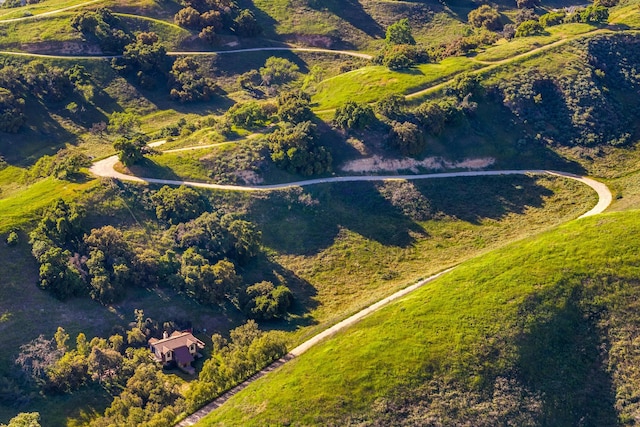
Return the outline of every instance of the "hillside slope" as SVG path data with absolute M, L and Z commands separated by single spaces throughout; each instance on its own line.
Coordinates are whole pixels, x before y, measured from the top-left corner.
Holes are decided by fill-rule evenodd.
M 640 380 L 634 367 L 639 362 L 636 337 L 640 323 L 637 312 L 638 286 L 638 243 L 633 237 L 640 229 L 635 211 L 581 220 L 462 265 L 448 275 L 362 321 L 359 325 L 315 348 L 237 395 L 200 425 L 263 425 L 267 424 L 324 425 L 493 425 L 497 422 L 512 425 L 620 425 L 637 421 L 640 414 L 637 402 Z

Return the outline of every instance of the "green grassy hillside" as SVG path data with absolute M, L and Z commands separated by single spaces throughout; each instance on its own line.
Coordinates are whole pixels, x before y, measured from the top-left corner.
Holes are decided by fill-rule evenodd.
M 371 425 L 457 424 L 492 425 L 498 421 L 522 425 L 623 425 L 638 417 L 637 397 L 640 383 L 633 367 L 640 361 L 631 348 L 640 323 L 637 312 L 638 284 L 638 244 L 635 234 L 640 231 L 636 210 L 578 221 L 466 263 L 408 297 L 364 319 L 361 323 L 320 345 L 234 397 L 199 425 L 263 425 L 267 424 L 338 425 L 352 424 Z
M 531 11 L 518 10 L 513 0 L 496 2 L 501 29 L 473 28 L 466 15 L 479 5 L 471 1 L 305 0 L 240 0 L 217 21 L 215 12 L 206 14 L 215 35 L 196 25 L 180 28 L 173 17 L 187 2 L 205 11 L 207 2 L 167 0 L 46 1 L 21 7 L 0 9 L 0 52 L 0 81 L 0 173 L 0 329 L 6 338 L 0 353 L 0 423 L 23 411 L 40 411 L 45 426 L 110 424 L 99 417 L 118 395 L 130 392 L 127 374 L 109 386 L 103 373 L 57 369 L 35 379 L 14 365 L 23 345 L 62 326 L 71 335 L 126 336 L 136 308 L 158 323 L 183 320 L 201 330 L 209 369 L 223 357 L 210 345 L 252 316 L 246 301 L 250 285 L 267 280 L 289 288 L 294 302 L 277 319 L 259 319 L 261 330 L 277 330 L 292 346 L 420 278 L 465 261 L 455 272 L 288 365 L 270 380 L 255 385 L 253 398 L 240 396 L 214 416 L 212 424 L 394 425 L 400 422 L 487 425 L 506 418 L 516 425 L 543 424 L 556 418 L 564 424 L 608 425 L 634 417 L 637 379 L 629 371 L 636 358 L 621 356 L 638 319 L 622 322 L 635 294 L 631 281 L 635 272 L 634 221 L 628 212 L 570 224 L 537 240 L 532 237 L 575 219 L 596 203 L 593 191 L 577 182 L 540 175 L 375 183 L 328 184 L 266 193 L 241 193 L 201 190 L 159 197 L 159 187 L 125 183 L 86 174 L 90 161 L 110 156 L 119 138 L 168 139 L 158 150 L 215 144 L 198 150 L 150 154 L 127 170 L 140 176 L 224 183 L 279 183 L 306 179 L 308 170 L 279 165 L 273 142 L 298 119 L 312 122 L 309 141 L 332 154 L 316 161 L 316 175 L 431 172 L 435 162 L 454 170 L 481 163 L 493 169 L 547 168 L 600 177 L 615 191 L 614 211 L 640 207 L 638 96 L 638 0 L 625 0 L 609 9 L 609 23 L 563 23 L 531 37 L 511 37 L 517 21 L 572 4 L 565 0 L 543 1 Z M 180 385 L 179 393 L 140 416 L 141 405 L 123 404 L 132 413 L 114 424 L 138 425 L 159 406 L 170 413 L 152 426 L 172 425 L 175 417 L 251 374 L 254 370 L 223 360 L 235 374 L 220 382 L 199 362 L 200 378 L 171 375 Z M 164 50 L 204 51 L 290 45 L 348 49 L 377 56 L 384 49 L 386 28 L 407 16 L 417 48 L 399 47 L 421 63 L 392 70 L 383 56 L 372 60 L 335 53 L 267 51 L 218 55 L 165 55 Z M 79 296 L 60 301 L 37 287 L 40 275 L 67 266 L 76 276 Z M 122 233 L 124 255 L 104 257 L 82 235 L 108 225 Z M 60 197 L 87 211 L 82 230 L 71 239 L 64 222 L 45 210 Z M 334 124 L 334 112 L 352 100 L 373 107 L 365 127 Z M 35 240 L 53 252 L 32 250 L 28 235 L 44 215 L 51 240 Z M 58 166 L 79 153 L 87 156 L 78 173 L 58 175 Z M 52 391 L 49 373 L 80 377 L 78 383 Z M 248 8 L 263 31 L 256 34 L 234 21 Z M 173 198 L 188 205 L 180 221 L 162 214 Z M 422 145 L 408 157 L 397 141 L 414 136 Z M 211 278 L 223 271 L 218 258 L 231 259 L 234 276 Z M 109 300 L 105 279 L 123 288 L 121 297 Z M 243 257 L 242 233 L 255 254 Z M 73 57 L 103 53 L 113 53 L 116 58 Z M 122 116 L 131 119 L 130 127 L 117 125 Z M 153 331 L 144 336 L 132 344 L 143 346 Z M 505 244 L 530 239 L 500 251 Z M 56 247 L 71 251 L 56 257 Z

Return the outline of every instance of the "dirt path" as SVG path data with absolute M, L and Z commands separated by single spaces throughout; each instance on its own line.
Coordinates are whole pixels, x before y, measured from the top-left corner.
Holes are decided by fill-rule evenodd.
M 18 22 L 21 21 L 36 19 L 44 16 L 48 16 L 60 13 L 71 10 L 103 1 L 104 0 L 93 0 L 87 2 L 74 5 L 67 7 L 50 11 L 35 15 L 28 16 L 17 18 L 3 19 L 0 15 L 0 23 Z
M 191 55 L 196 56 L 218 55 L 240 53 L 247 53 L 265 51 L 279 51 L 302 52 L 310 52 L 332 54 L 342 55 L 356 57 L 366 59 L 371 59 L 372 55 L 350 51 L 315 48 L 281 47 L 269 47 L 267 48 L 251 48 L 234 50 L 212 51 L 171 51 L 166 54 L 170 56 L 187 56 Z M 63 55 L 43 54 L 14 51 L 0 51 L 0 54 L 18 56 L 58 59 L 72 59 L 81 60 L 104 59 L 111 59 L 121 57 L 121 55 Z M 3 22 L 10 22 L 10 20 L 0 21 L 0 25 Z
M 211 55 L 216 54 L 216 55 L 240 53 L 244 53 L 268 51 L 284 51 L 301 52 L 324 53 L 351 56 L 366 59 L 373 59 L 372 55 L 357 52 L 341 50 L 336 50 L 317 48 L 282 47 L 265 47 L 263 48 L 251 48 L 231 50 L 215 51 L 203 51 L 191 52 L 187 51 L 167 52 L 167 55 L 177 56 L 186 55 Z
M 128 181 L 156 184 L 173 185 L 185 185 L 193 187 L 233 191 L 243 191 L 247 192 L 276 190 L 328 183 L 347 182 L 405 180 L 438 179 L 460 177 L 495 176 L 514 175 L 543 174 L 557 176 L 575 180 L 583 183 L 595 190 L 598 195 L 599 201 L 595 207 L 580 217 L 591 216 L 602 212 L 608 207 L 612 200 L 612 194 L 606 185 L 589 178 L 572 174 L 565 172 L 534 169 L 526 170 L 467 171 L 409 175 L 377 175 L 347 176 L 319 178 L 280 184 L 264 185 L 238 185 L 216 184 L 191 181 L 150 178 L 133 176 L 118 172 L 113 168 L 118 162 L 117 156 L 112 156 L 94 163 L 90 170 L 94 175 Z M 205 148 L 196 146 L 175 150 L 184 151 Z

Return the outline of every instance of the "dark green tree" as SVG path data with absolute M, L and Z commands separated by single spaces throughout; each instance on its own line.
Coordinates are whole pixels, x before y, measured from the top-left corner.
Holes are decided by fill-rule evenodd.
M 279 95 L 277 100 L 278 110 L 277 114 L 280 120 L 296 124 L 302 122 L 311 120 L 314 117 L 310 107 L 310 101 L 311 99 L 309 95 L 299 90 L 285 91 Z
M 262 28 L 257 21 L 253 12 L 247 9 L 243 9 L 234 20 L 234 25 L 233 27 L 236 34 L 242 37 L 256 37 L 262 32 Z
M 410 122 L 393 122 L 389 137 L 391 144 L 395 147 L 399 149 L 402 154 L 412 156 L 420 155 L 426 147 L 426 140 L 422 132 L 418 126 Z
M 353 101 L 347 101 L 345 104 L 337 108 L 334 115 L 333 122 L 336 126 L 345 129 L 363 129 L 375 120 L 375 116 L 371 106 Z
M 388 27 L 386 31 L 385 41 L 389 44 L 416 44 L 415 40 L 412 35 L 412 31 L 411 27 L 407 18 L 403 18 Z
M 277 130 L 268 136 L 269 146 L 271 153 L 271 158 L 278 167 L 292 173 L 296 173 L 309 176 L 310 175 L 323 173 L 331 169 L 332 157 L 328 150 L 324 147 L 316 145 L 315 125 L 310 122 L 302 122 L 294 126 L 289 124 Z
M 17 133 L 26 121 L 26 117 L 24 113 L 24 108 L 25 104 L 24 100 L 14 95 L 10 90 L 0 87 L 0 131 L 10 133 Z
M 502 28 L 502 24 L 500 20 L 500 15 L 497 10 L 488 5 L 484 4 L 468 13 L 468 21 L 473 27 L 480 28 L 485 28 L 492 31 L 498 31 Z
M 137 133 L 129 137 L 123 136 L 115 140 L 113 146 L 116 151 L 117 151 L 119 160 L 126 166 L 131 166 L 141 161 L 149 150 L 147 146 L 150 137 L 140 133 Z
M 156 215 L 158 219 L 169 222 L 171 224 L 176 224 L 196 218 L 205 211 L 206 206 L 204 201 L 200 194 L 194 189 L 184 186 L 173 188 L 168 186 L 164 186 L 150 197 L 156 206 Z
M 175 60 L 170 73 L 172 80 L 172 88 L 170 92 L 171 97 L 182 102 L 190 102 L 204 100 L 209 100 L 214 93 L 217 87 L 213 79 L 204 76 L 199 64 L 192 57 L 182 57 Z

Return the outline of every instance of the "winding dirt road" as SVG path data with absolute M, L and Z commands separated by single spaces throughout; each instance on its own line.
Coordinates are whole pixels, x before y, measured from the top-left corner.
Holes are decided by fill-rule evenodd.
M 373 181 L 406 180 L 438 179 L 460 177 L 497 176 L 512 175 L 543 174 L 562 177 L 582 182 L 596 191 L 599 199 L 595 207 L 581 216 L 581 218 L 601 213 L 608 207 L 612 200 L 612 194 L 605 184 L 589 178 L 565 172 L 535 169 L 522 170 L 469 171 L 411 175 L 383 175 L 345 176 L 321 178 L 279 184 L 265 185 L 238 185 L 218 184 L 179 180 L 174 180 L 139 177 L 118 172 L 113 168 L 118 162 L 117 156 L 112 156 L 94 163 L 90 170 L 95 176 L 115 178 L 120 180 L 154 184 L 173 185 L 184 185 L 194 187 L 232 191 L 246 191 L 244 192 L 279 190 L 295 187 L 301 187 L 327 183 Z M 205 147 L 193 147 L 193 149 L 200 149 Z M 178 150 L 184 151 L 192 148 L 187 148 Z

